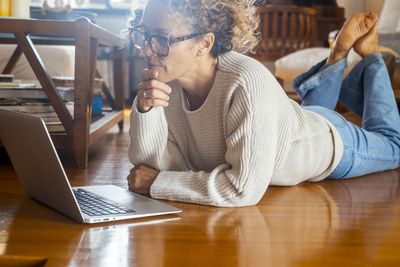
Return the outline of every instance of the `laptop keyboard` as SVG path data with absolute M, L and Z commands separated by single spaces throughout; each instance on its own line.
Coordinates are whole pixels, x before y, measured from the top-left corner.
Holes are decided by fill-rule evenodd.
M 73 189 L 74 194 L 78 202 L 80 208 L 82 212 L 91 216 L 115 215 L 131 213 L 136 212 L 133 210 L 125 207 L 125 206 L 110 200 L 101 197 L 97 195 L 82 189 Z

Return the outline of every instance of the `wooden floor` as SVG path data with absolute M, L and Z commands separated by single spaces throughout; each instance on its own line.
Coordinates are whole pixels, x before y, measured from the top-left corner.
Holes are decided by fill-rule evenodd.
M 44 266 L 400 266 L 400 171 L 390 171 L 342 181 L 329 180 L 311 184 L 307 183 L 291 187 L 270 187 L 258 206 L 242 208 L 219 208 L 180 203 L 169 203 L 184 210 L 181 214 L 95 225 L 81 225 L 30 199 L 24 194 L 11 165 L 3 156 L 0 165 L 0 267 L 12 263 L 16 266 L 31 266 L 35 263 L 47 262 Z M 112 184 L 127 187 L 126 177 L 131 167 L 127 157 L 128 125 L 121 134 L 116 126 L 90 148 L 88 169 L 84 170 L 75 168 L 70 154 L 63 152 L 61 157 L 72 185 Z

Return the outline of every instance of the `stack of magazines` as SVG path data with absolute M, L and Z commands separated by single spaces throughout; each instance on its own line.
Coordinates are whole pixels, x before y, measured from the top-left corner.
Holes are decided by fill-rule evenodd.
M 58 132 L 66 132 L 53 107 L 49 101 L 45 92 L 42 88 L 37 87 L 35 83 L 30 83 L 14 80 L 12 75 L 8 74 L 0 74 L 0 108 L 18 112 L 29 113 L 41 117 L 45 123 L 49 131 L 53 133 Z M 71 115 L 73 118 L 74 110 L 74 87 L 73 89 L 74 81 L 73 77 L 53 77 L 53 81 L 59 94 Z M 97 78 L 94 84 L 95 90 L 101 92 L 102 80 Z

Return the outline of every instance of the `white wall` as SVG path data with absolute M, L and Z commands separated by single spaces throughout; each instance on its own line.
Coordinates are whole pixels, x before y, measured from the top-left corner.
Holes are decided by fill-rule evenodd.
M 381 11 L 385 0 L 336 0 L 337 4 L 341 7 L 345 7 L 345 17 L 347 18 L 353 14 L 358 12 L 371 11 L 380 14 Z
M 385 1 L 386 0 L 365 0 L 365 11 L 371 11 L 379 15 L 382 9 L 383 5 Z
M 345 18 L 347 18 L 351 16 L 353 14 L 359 12 L 363 12 L 365 9 L 365 4 L 366 0 L 336 0 L 337 4 L 341 7 L 345 8 Z

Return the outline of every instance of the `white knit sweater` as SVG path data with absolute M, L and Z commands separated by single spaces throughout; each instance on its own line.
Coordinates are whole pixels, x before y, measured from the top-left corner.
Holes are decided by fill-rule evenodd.
M 213 86 L 202 106 L 194 111 L 189 111 L 182 89 L 176 82 L 169 83 L 172 88 L 168 108 L 156 107 L 145 113 L 138 112 L 136 98 L 131 114 L 129 157 L 132 164 L 146 164 L 161 171 L 151 187 L 151 196 L 155 198 L 219 206 L 243 206 L 256 204 L 261 198 L 269 185 L 294 185 L 304 181 L 318 181 L 324 179 L 339 163 L 343 149 L 342 141 L 336 129 L 328 121 L 318 114 L 302 109 L 298 104 L 288 98 L 271 73 L 258 61 L 235 52 L 228 52 L 218 58 L 218 68 Z

